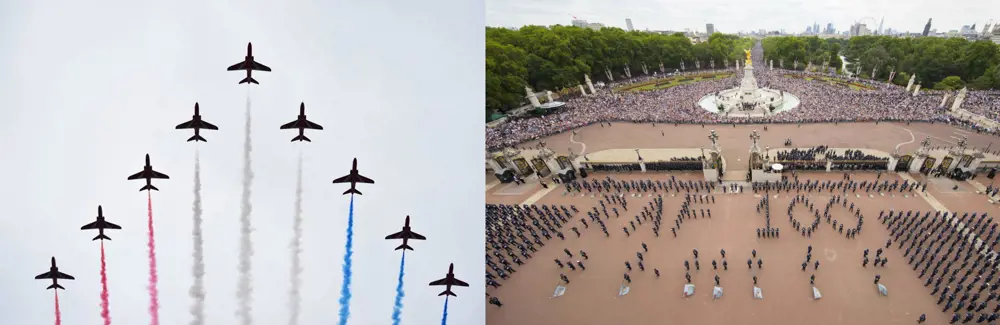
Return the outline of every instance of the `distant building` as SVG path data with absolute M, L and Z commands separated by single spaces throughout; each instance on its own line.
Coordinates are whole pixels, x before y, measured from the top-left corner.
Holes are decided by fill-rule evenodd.
M 929 19 L 925 26 L 921 35 L 926 37 L 930 33 L 931 29 L 932 18 L 929 18 Z
M 632 22 L 630 18 L 626 18 L 626 23 L 628 32 L 629 31 L 634 31 Z
M 589 21 L 576 19 L 577 20 L 572 20 L 572 26 L 583 28 L 589 28 L 595 30 L 599 30 L 604 27 L 604 25 L 600 23 L 591 23 L 587 22 Z
M 836 32 L 834 28 L 832 23 L 828 23 L 824 32 L 824 33 L 829 34 L 836 34 Z
M 715 33 L 715 29 L 714 24 L 710 23 L 709 23 L 707 24 L 706 25 L 706 32 L 709 36 L 710 35 Z
M 856 24 L 852 25 L 850 31 L 849 36 L 853 37 L 856 36 L 864 36 L 871 35 L 871 30 L 869 30 L 866 24 L 854 23 Z

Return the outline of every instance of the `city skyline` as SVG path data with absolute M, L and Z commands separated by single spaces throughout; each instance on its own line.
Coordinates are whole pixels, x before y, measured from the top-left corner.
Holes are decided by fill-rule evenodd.
M 714 24 L 716 31 L 725 33 L 752 32 L 762 29 L 769 31 L 784 30 L 788 33 L 800 33 L 815 23 L 821 26 L 831 23 L 839 31 L 848 30 L 853 23 L 866 17 L 873 17 L 877 25 L 868 28 L 875 31 L 879 21 L 885 16 L 884 29 L 891 28 L 896 31 L 920 33 L 929 18 L 933 18 L 933 28 L 941 32 L 961 29 L 963 25 L 977 24 L 978 29 L 991 19 L 987 11 L 981 8 L 983 2 L 948 4 L 948 10 L 927 9 L 941 6 L 924 0 L 902 6 L 886 0 L 851 0 L 833 4 L 825 3 L 808 8 L 801 8 L 798 3 L 787 0 L 770 1 L 767 7 L 744 7 L 717 0 L 702 1 L 697 4 L 675 1 L 626 0 L 612 3 L 587 0 L 550 0 L 543 2 L 523 0 L 496 1 L 487 0 L 486 24 L 492 27 L 521 27 L 527 25 L 570 25 L 574 18 L 627 30 L 625 19 L 630 17 L 635 30 L 643 30 L 704 31 L 707 23 Z M 773 16 L 766 20 L 752 19 L 763 15 Z M 742 10 L 744 14 L 734 15 L 735 9 Z

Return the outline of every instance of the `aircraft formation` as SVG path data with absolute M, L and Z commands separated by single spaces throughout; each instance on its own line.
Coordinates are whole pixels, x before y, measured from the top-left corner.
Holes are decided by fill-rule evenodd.
M 246 71 L 246 77 L 238 82 L 240 84 L 260 84 L 252 76 L 252 71 L 270 72 L 271 68 L 256 61 L 252 53 L 252 43 L 247 44 L 247 53 L 243 61 L 237 63 L 227 68 L 228 71 Z M 200 130 L 220 130 L 217 126 L 202 119 L 199 104 L 195 103 L 192 119 L 178 125 L 174 128 L 178 130 L 189 129 L 194 129 L 194 135 L 187 139 L 188 142 L 208 142 L 201 134 Z M 304 133 L 305 129 L 323 130 L 322 126 L 307 119 L 305 112 L 305 104 L 300 102 L 299 113 L 296 119 L 280 126 L 280 129 L 298 129 L 298 135 L 292 138 L 291 142 L 312 142 Z M 150 155 L 145 154 L 145 164 L 142 170 L 127 177 L 127 180 L 145 180 L 146 184 L 138 191 L 160 190 L 152 184 L 152 179 L 171 179 L 168 175 L 154 170 L 150 160 Z M 353 158 L 352 167 L 347 175 L 334 179 L 333 183 L 350 183 L 350 188 L 342 194 L 362 195 L 356 188 L 357 183 L 374 184 L 374 180 L 360 174 L 357 167 L 357 159 Z M 91 240 L 112 240 L 105 233 L 105 229 L 122 230 L 121 226 L 108 221 L 103 214 L 103 208 L 99 204 L 96 220 L 81 227 L 81 230 L 98 230 L 98 235 Z M 410 217 L 406 216 L 402 230 L 384 237 L 388 240 L 403 240 L 402 244 L 394 250 L 414 250 L 408 244 L 408 240 L 427 240 L 424 236 L 412 231 L 410 227 Z M 35 276 L 37 280 L 52 280 L 52 284 L 45 289 L 66 289 L 59 284 L 57 280 L 76 280 L 73 276 L 60 271 L 56 264 L 56 258 L 52 256 L 49 271 Z M 438 295 L 458 296 L 451 290 L 452 286 L 468 287 L 468 284 L 456 278 L 454 274 L 454 265 L 452 262 L 445 277 L 429 283 L 430 286 L 446 286 L 445 290 Z

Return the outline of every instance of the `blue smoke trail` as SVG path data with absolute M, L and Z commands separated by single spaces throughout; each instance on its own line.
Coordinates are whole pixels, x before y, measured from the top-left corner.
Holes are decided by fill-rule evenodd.
M 351 295 L 350 286 L 352 275 L 352 262 L 353 226 L 354 195 L 352 193 L 351 198 L 349 212 L 349 219 L 348 223 L 343 268 L 343 280 L 341 290 L 341 296 L 339 300 L 340 307 L 339 314 L 339 325 L 346 325 L 350 314 L 350 303 Z
M 402 254 L 399 271 L 398 278 L 398 283 L 396 289 L 396 294 L 395 298 L 393 311 L 392 316 L 393 325 L 399 325 L 401 320 L 401 313 L 403 306 L 402 300 L 405 294 L 403 290 L 403 284 L 405 260 L 405 254 L 406 250 L 404 249 Z
M 447 325 L 448 307 L 449 296 L 446 295 L 446 300 L 444 306 L 443 314 L 441 322 L 441 325 Z

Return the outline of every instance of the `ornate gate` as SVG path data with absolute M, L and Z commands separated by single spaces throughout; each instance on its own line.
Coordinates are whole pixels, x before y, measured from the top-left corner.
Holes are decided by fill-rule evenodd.
M 952 164 L 954 160 L 954 158 L 950 156 L 945 156 L 942 160 L 941 164 L 937 167 L 938 170 L 947 171 L 948 169 Z
M 936 158 L 930 157 L 926 157 L 921 168 L 920 167 L 920 172 L 926 174 L 930 172 L 935 165 L 936 163 Z
M 570 160 L 567 156 L 558 156 L 556 160 L 561 170 L 562 169 L 573 169 L 573 166 Z
M 549 168 L 543 160 L 539 158 L 534 158 L 533 160 L 532 158 L 532 163 L 535 169 L 539 172 L 541 177 L 545 177 L 549 175 L 550 175 L 551 172 Z
M 535 171 L 530 167 L 525 158 L 521 157 L 519 158 L 515 158 L 513 161 L 521 175 L 521 176 L 525 176 L 530 175 Z
M 905 155 L 901 157 L 900 158 L 896 165 L 895 170 L 897 172 L 905 172 L 909 171 L 913 159 L 912 155 Z
M 500 167 L 504 169 L 509 168 L 509 166 L 507 163 L 505 158 L 501 156 L 497 157 L 495 157 L 494 160 Z

